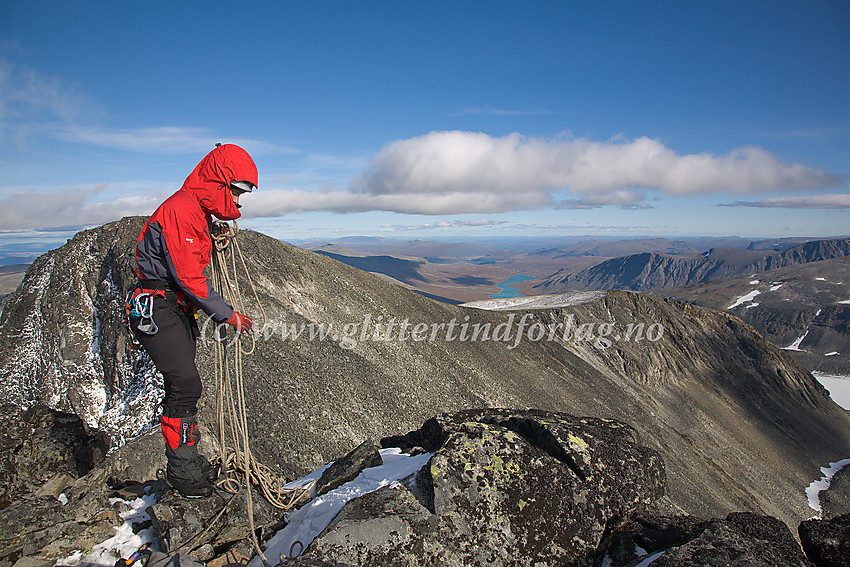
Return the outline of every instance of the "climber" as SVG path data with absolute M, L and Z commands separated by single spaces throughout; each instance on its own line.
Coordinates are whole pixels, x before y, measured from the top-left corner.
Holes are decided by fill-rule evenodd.
M 233 144 L 218 145 L 203 158 L 178 191 L 165 200 L 147 221 L 138 238 L 136 252 L 136 273 L 139 280 L 129 292 L 130 324 L 134 334 L 164 377 L 164 395 L 161 428 L 165 440 L 167 463 L 164 480 L 186 498 L 212 495 L 216 473 L 207 459 L 198 454 L 199 433 L 196 422 L 197 404 L 202 392 L 201 378 L 195 363 L 196 341 L 198 336 L 197 309 L 202 309 L 216 324 L 227 323 L 240 332 L 251 332 L 253 323 L 251 318 L 234 310 L 212 286 L 203 272 L 211 259 L 212 242 L 210 235 L 212 216 L 225 221 L 240 217 L 239 197 L 257 187 L 258 175 L 256 165 L 246 151 Z

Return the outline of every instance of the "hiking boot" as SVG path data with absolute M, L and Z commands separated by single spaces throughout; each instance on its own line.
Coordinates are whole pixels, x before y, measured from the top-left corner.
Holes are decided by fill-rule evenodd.
M 197 449 L 197 443 L 200 438 L 195 422 L 195 416 L 189 416 L 177 418 L 162 416 L 161 426 L 166 442 L 166 450 L 167 464 L 165 472 L 165 480 L 168 485 L 176 490 L 183 496 L 189 498 L 207 497 L 213 494 L 214 488 L 210 479 L 214 478 L 213 469 L 205 457 L 199 455 Z

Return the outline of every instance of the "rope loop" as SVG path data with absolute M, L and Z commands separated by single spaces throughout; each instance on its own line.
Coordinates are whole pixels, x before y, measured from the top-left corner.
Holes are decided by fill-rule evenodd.
M 254 525 L 252 485 L 256 485 L 271 505 L 282 510 L 291 510 L 309 498 L 313 492 L 316 481 L 294 488 L 285 488 L 280 479 L 267 467 L 258 462 L 253 456 L 250 449 L 243 375 L 243 355 L 253 353 L 256 346 L 256 340 L 253 334 L 237 333 L 237 348 L 232 349 L 232 357 L 228 358 L 227 342 L 223 340 L 214 340 L 215 364 L 215 377 L 217 396 L 217 414 L 221 467 L 220 479 L 216 484 L 220 488 L 235 495 L 245 487 L 249 520 L 255 549 L 265 565 L 269 565 L 259 546 Z M 261 328 L 265 327 L 266 316 L 236 237 L 239 230 L 235 220 L 232 225 L 222 221 L 214 221 L 209 230 L 214 244 L 212 257 L 214 286 L 235 310 L 245 313 L 245 307 L 237 276 L 237 257 L 262 318 Z M 250 348 L 246 343 L 250 339 Z

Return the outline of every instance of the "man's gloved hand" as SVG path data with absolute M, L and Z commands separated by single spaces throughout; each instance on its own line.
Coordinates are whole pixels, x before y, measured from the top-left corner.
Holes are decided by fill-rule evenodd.
M 232 316 L 225 322 L 234 327 L 237 332 L 243 332 L 250 333 L 252 330 L 253 322 L 251 318 L 236 311 L 234 311 Z

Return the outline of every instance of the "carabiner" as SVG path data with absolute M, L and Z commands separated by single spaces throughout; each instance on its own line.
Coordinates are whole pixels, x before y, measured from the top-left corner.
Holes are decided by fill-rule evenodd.
M 153 335 L 158 332 L 158 328 L 153 319 L 154 293 L 143 292 L 133 298 L 134 306 L 134 311 L 138 312 L 140 320 L 137 325 L 137 329 L 142 332 L 149 335 Z

